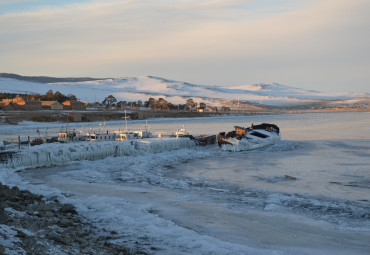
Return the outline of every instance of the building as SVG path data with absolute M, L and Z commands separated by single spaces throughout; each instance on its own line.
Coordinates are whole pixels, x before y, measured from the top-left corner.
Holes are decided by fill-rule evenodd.
M 41 101 L 43 111 L 44 110 L 63 110 L 63 105 L 61 104 L 57 101 Z
M 16 110 L 35 111 L 38 110 L 42 110 L 42 106 L 40 101 L 36 100 L 25 100 L 23 101 L 19 101 L 15 103 L 16 107 Z
M 203 110 L 205 112 L 217 112 L 217 107 L 206 106 Z
M 6 103 L 0 102 L 0 110 L 7 111 L 11 111 L 15 109 L 15 107 L 13 103 L 12 102 L 8 102 Z
M 40 110 L 42 109 L 41 102 L 37 100 L 23 100 L 23 98 L 18 95 L 13 99 L 4 99 L 0 102 L 3 104 L 5 104 L 7 105 L 10 103 L 12 103 L 14 107 L 14 110 L 22 110 L 29 111 Z
M 86 110 L 86 106 L 85 103 L 78 101 L 66 101 L 62 103 L 64 111 L 65 110 L 79 110 L 84 111 Z
M 225 106 L 222 106 L 221 109 L 222 112 L 230 112 L 230 108 Z

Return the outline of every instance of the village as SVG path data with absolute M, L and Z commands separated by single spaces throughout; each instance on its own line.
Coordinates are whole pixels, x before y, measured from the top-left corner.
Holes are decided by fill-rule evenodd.
M 140 100 L 132 102 L 122 101 L 117 102 L 117 99 L 112 95 L 107 96 L 101 103 L 97 102 L 84 102 L 72 95 L 65 96 L 59 92 L 55 92 L 54 95 L 52 90 L 49 90 L 46 94 L 42 96 L 38 94 L 34 95 L 4 94 L 5 93 L 0 94 L 0 110 L 5 111 L 29 111 L 52 110 L 70 110 L 75 111 L 98 110 L 115 110 L 152 109 L 165 111 L 166 110 L 188 111 L 195 112 L 218 112 L 217 107 L 207 106 L 204 102 L 196 103 L 191 98 L 187 99 L 185 104 L 180 104 L 176 105 L 169 102 L 162 98 L 157 99 L 150 97 L 148 101 L 143 102 Z M 220 110 L 223 112 L 230 111 L 230 107 L 223 106 Z
M 43 95 L 35 94 L 22 94 L 0 93 L 0 123 L 9 124 L 17 124 L 22 121 L 49 122 L 85 122 L 98 121 L 121 120 L 126 111 L 129 119 L 172 118 L 204 117 L 225 114 L 241 114 L 245 115 L 262 114 L 298 113 L 315 112 L 335 112 L 358 111 L 369 111 L 369 106 L 365 105 L 337 105 L 315 104 L 283 106 L 273 106 L 236 100 L 223 101 L 222 104 L 218 103 L 217 106 L 209 105 L 202 101 L 198 102 L 191 98 L 184 98 L 184 104 L 174 104 L 161 97 L 157 98 L 151 97 L 146 101 L 118 101 L 113 95 L 109 95 L 101 102 L 83 102 L 72 94 L 64 95 L 58 91 L 54 93 L 51 89 Z

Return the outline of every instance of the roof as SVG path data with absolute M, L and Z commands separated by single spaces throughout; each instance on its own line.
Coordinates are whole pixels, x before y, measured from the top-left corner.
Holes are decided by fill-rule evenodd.
M 59 104 L 59 102 L 57 101 L 41 101 L 42 106 L 50 106 L 56 103 Z
M 72 104 L 82 104 L 86 105 L 82 102 L 78 101 L 64 101 L 62 104 L 66 106 L 70 106 Z

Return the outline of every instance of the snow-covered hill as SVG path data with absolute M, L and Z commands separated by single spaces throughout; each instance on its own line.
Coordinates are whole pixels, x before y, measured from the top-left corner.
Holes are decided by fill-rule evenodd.
M 172 103 L 185 103 L 186 99 L 192 98 L 197 102 L 205 102 L 206 104 L 218 106 L 223 104 L 227 101 L 233 101 L 261 103 L 268 105 L 289 105 L 293 104 L 298 105 L 314 103 L 320 103 L 325 104 L 330 103 L 341 104 L 345 103 L 352 104 L 358 103 L 365 104 L 370 104 L 370 94 L 366 93 L 351 93 L 331 94 L 285 86 L 277 83 L 269 84 L 258 84 L 229 87 L 198 85 L 150 76 L 121 78 L 103 78 L 99 79 L 89 78 L 57 78 L 40 76 L 36 77 L 0 73 L 0 93 L 37 93 L 44 94 L 49 90 L 58 91 L 66 95 L 71 94 L 75 95 L 83 101 L 95 102 L 96 101 L 100 102 L 109 95 L 113 95 L 118 101 L 135 101 L 140 100 L 145 101 L 152 97 L 157 98 L 161 97 Z

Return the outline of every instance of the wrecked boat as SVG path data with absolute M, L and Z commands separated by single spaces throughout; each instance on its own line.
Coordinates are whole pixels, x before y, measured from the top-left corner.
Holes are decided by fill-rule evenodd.
M 220 149 L 230 151 L 236 151 L 251 150 L 263 147 L 277 143 L 280 139 L 280 130 L 278 126 L 274 124 L 263 123 L 258 125 L 250 125 L 252 126 L 247 128 L 236 126 L 234 126 L 235 130 L 228 132 L 220 132 L 217 137 L 217 141 Z
M 203 146 L 212 145 L 216 143 L 216 135 L 212 135 L 206 136 L 202 135 L 193 137 L 195 136 L 192 135 L 182 135 L 177 137 L 178 138 L 188 138 L 193 141 L 194 141 L 196 145 Z

